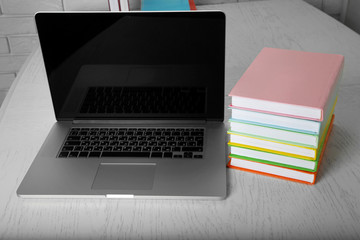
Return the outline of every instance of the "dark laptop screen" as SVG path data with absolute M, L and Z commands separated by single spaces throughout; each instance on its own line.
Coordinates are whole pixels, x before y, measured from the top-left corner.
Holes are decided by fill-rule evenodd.
M 94 13 L 37 13 L 36 20 L 38 31 L 56 117 L 60 120 L 81 119 L 197 119 L 224 120 L 224 85 L 225 15 L 220 12 L 192 12 L 137 12 L 115 13 L 110 12 Z

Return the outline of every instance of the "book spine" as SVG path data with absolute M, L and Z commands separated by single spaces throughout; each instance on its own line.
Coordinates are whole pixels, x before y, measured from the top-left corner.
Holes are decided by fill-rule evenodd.
M 189 0 L 190 11 L 191 10 L 197 10 L 196 6 L 194 2 L 194 0 Z

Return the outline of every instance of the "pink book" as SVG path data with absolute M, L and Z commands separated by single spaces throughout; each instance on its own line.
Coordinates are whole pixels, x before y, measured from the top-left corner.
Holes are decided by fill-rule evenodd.
M 233 88 L 229 94 L 232 98 L 232 107 L 237 107 L 243 109 L 274 114 L 319 121 L 323 121 L 325 113 L 331 104 L 331 100 L 336 91 L 336 86 L 342 72 L 344 61 L 343 55 L 332 54 L 316 53 L 270 48 L 263 48 L 256 58 Z

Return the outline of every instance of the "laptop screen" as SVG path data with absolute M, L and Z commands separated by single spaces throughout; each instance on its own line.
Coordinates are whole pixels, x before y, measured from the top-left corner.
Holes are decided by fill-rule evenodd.
M 56 117 L 58 120 L 115 119 L 196 119 L 223 120 L 224 116 L 225 15 L 220 12 L 128 12 L 38 13 L 35 17 L 48 80 Z

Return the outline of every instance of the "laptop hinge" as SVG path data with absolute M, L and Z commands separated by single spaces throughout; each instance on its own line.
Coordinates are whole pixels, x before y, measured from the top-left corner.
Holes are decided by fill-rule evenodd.
M 73 124 L 134 124 L 149 125 L 168 124 L 198 124 L 205 123 L 208 121 L 204 120 L 73 120 Z

